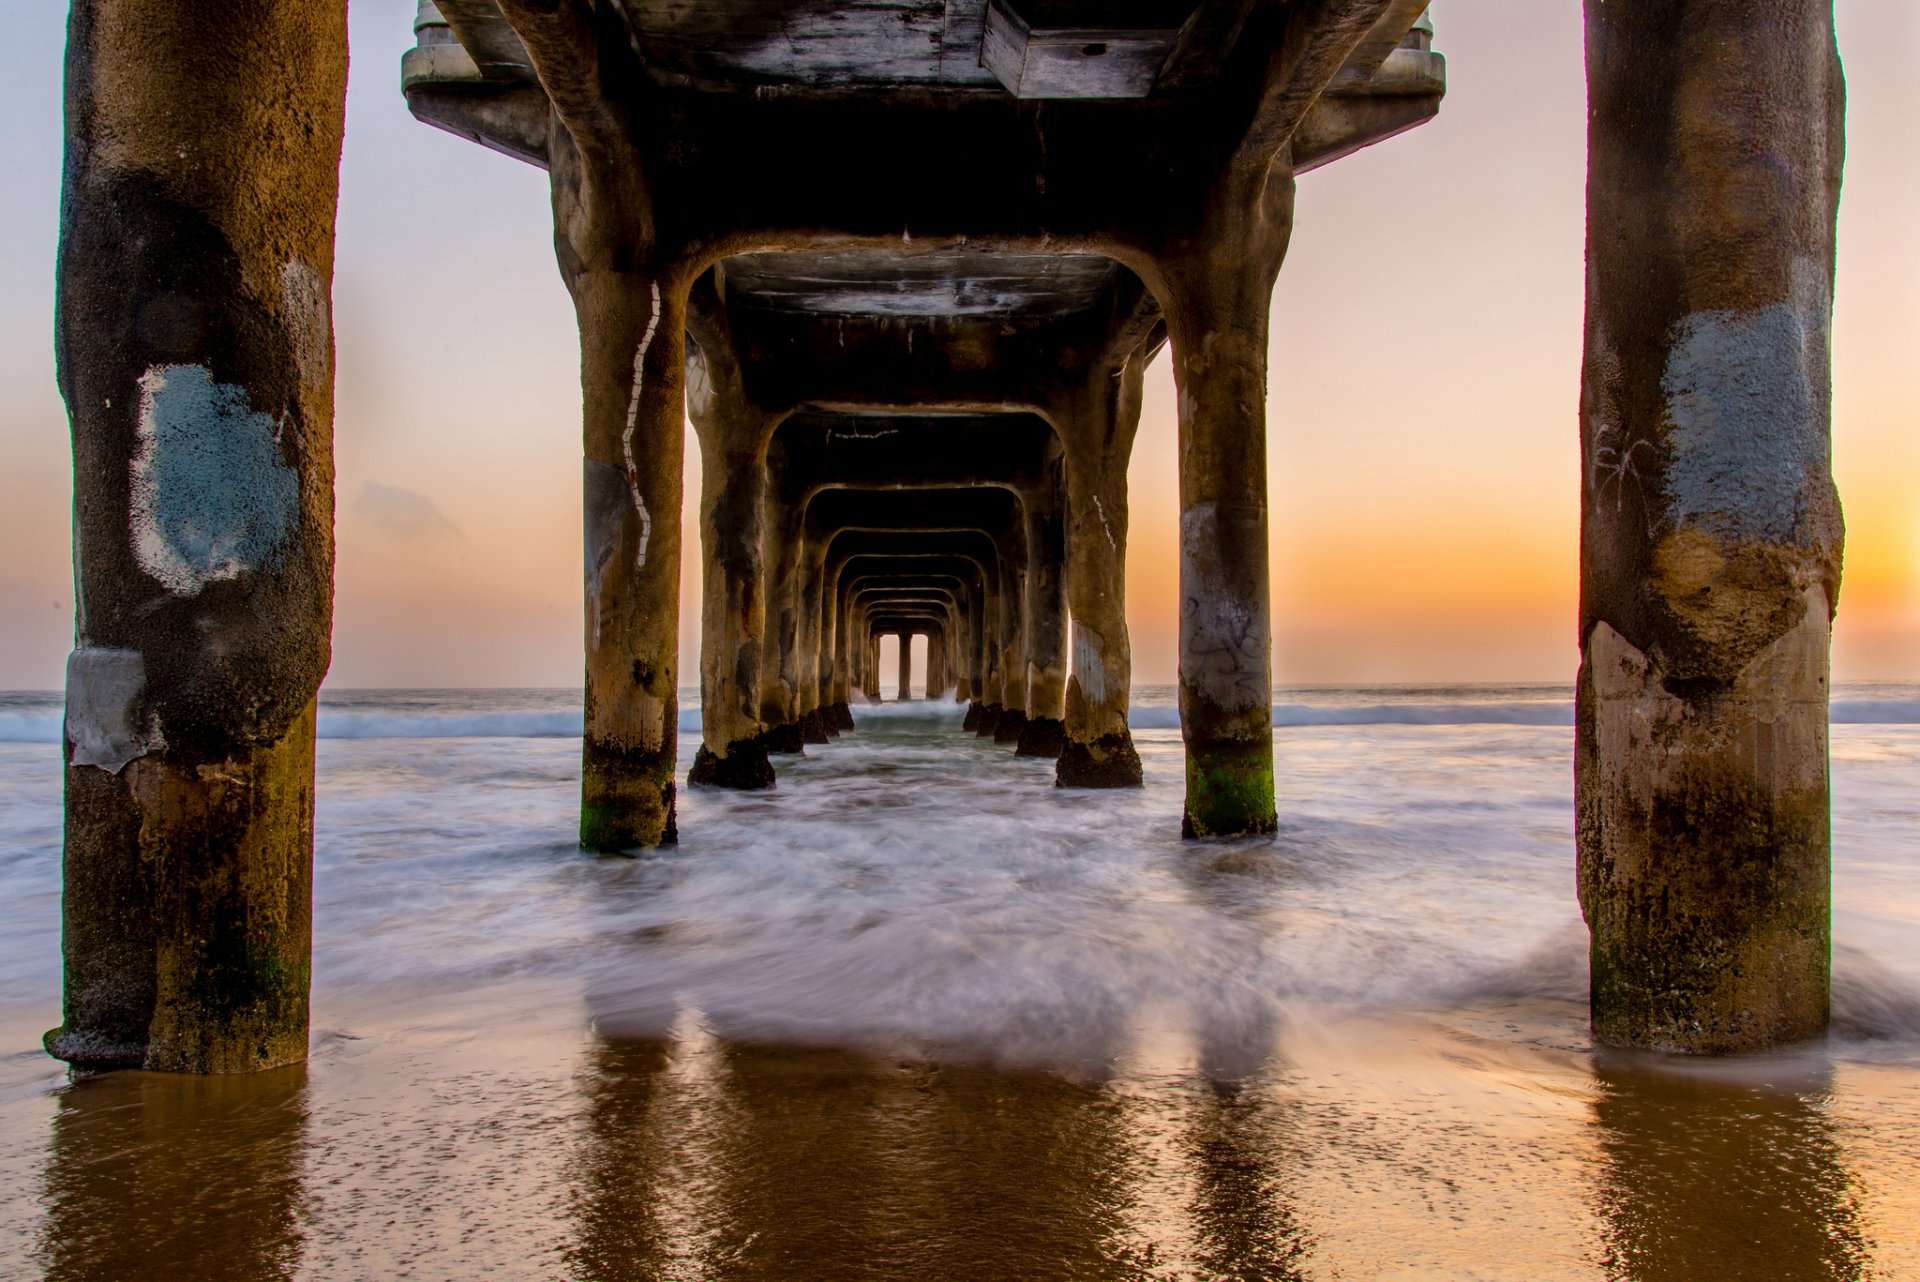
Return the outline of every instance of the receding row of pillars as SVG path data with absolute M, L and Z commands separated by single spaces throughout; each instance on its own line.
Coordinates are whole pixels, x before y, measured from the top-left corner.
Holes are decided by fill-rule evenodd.
M 60 377 L 75 441 L 77 641 L 67 676 L 64 1022 L 47 1046 L 75 1064 L 219 1072 L 260 1068 L 306 1055 L 316 693 L 329 661 L 333 500 L 330 284 L 348 44 L 338 0 L 280 0 L 256 7 L 76 0 L 71 13 L 58 329 Z M 1594 1030 L 1604 1041 L 1702 1053 L 1746 1050 L 1818 1034 L 1828 1009 L 1827 653 L 1842 534 L 1829 469 L 1827 345 L 1843 117 L 1830 5 L 1812 0 L 1746 7 L 1713 0 L 1588 0 L 1590 155 L 1576 800 L 1581 901 L 1592 932 Z M 733 394 L 722 342 L 688 341 L 690 299 L 715 250 L 662 243 L 581 100 L 591 77 L 553 91 L 556 230 L 582 336 L 587 631 L 581 841 L 596 850 L 653 846 L 675 838 L 682 415 L 690 408 L 708 461 L 701 525 L 709 574 L 702 680 L 708 756 L 755 766 L 754 744 L 821 708 L 819 657 L 853 653 L 821 572 L 834 543 L 765 522 L 770 409 Z M 1269 296 L 1291 226 L 1293 178 L 1278 143 L 1157 244 L 1117 236 L 1107 249 L 1148 283 L 1166 319 L 1180 404 L 1180 696 L 1188 832 L 1231 835 L 1274 827 L 1265 449 Z M 1141 371 L 1127 368 L 1042 403 L 1064 443 L 1062 523 L 1070 662 L 1020 641 L 1043 621 L 1005 608 L 1041 563 L 996 549 L 965 599 L 965 676 L 1010 715 L 1060 697 L 1063 778 L 1075 754 L 1100 762 L 1126 744 L 1125 475 Z M 551 5 L 506 5 L 535 60 L 549 57 Z

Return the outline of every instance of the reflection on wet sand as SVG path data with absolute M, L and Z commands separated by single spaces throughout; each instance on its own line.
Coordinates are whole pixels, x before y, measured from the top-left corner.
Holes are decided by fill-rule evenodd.
M 1047 1074 L 898 1062 L 839 1052 L 721 1044 L 682 1022 L 674 1043 L 604 1041 L 592 1056 L 587 1151 L 579 1165 L 575 1275 L 600 1282 L 647 1278 L 793 1279 L 1140 1278 L 1203 1276 L 1290 1279 L 1307 1251 L 1287 1203 L 1273 1148 L 1232 1091 L 1160 1081 L 1150 1091 L 1087 1085 Z
M 52 1150 L 43 1191 L 44 1219 L 38 1251 L 48 1282 L 156 1278 L 249 1282 L 293 1276 L 301 1257 L 300 1211 L 302 1150 L 307 1125 L 304 1065 L 254 1075 L 207 1077 L 125 1072 L 77 1080 L 62 1092 L 52 1123 Z
M 1297 1282 L 1308 1275 L 1303 1271 L 1313 1247 L 1287 1194 L 1288 1162 L 1295 1148 L 1270 1116 L 1274 1107 L 1233 1085 L 1211 1089 L 1188 1120 L 1186 1140 L 1194 1159 L 1198 1186 L 1191 1210 L 1199 1276 L 1222 1278 L 1257 1278 L 1280 1282 Z
M 1602 1158 L 1597 1208 L 1602 1220 L 1602 1275 L 1618 1282 L 1693 1282 L 1717 1278 L 1764 1278 L 1771 1282 L 1854 1281 L 1866 1277 L 1872 1247 L 1861 1231 L 1854 1182 L 1826 1111 L 1832 1070 L 1788 1061 L 1713 1070 L 1683 1069 L 1625 1057 L 1602 1059 L 1596 1066 L 1595 1116 Z

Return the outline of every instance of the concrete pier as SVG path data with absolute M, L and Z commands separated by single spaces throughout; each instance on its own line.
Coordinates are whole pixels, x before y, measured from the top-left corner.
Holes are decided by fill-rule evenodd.
M 45 1038 L 50 1053 L 84 1068 L 132 1067 L 201 1073 L 252 1071 L 303 1059 L 307 1050 L 316 689 L 328 667 L 333 550 L 331 276 L 347 56 L 344 8 L 327 0 L 281 0 L 236 19 L 228 5 L 77 0 L 70 10 L 57 340 L 60 388 L 72 419 L 77 640 L 66 673 L 63 1023 Z
M 1829 992 L 1828 649 L 1840 575 L 1842 523 L 1830 469 L 1828 334 L 1845 117 L 1830 4 L 1799 0 L 1760 9 L 1695 0 L 1589 3 L 1586 12 L 1590 103 L 1587 321 L 1581 404 L 1582 458 L 1581 649 L 1576 740 L 1579 893 L 1592 936 L 1592 1014 L 1595 1036 L 1608 1043 L 1687 1053 L 1736 1053 L 1817 1036 L 1827 1027 Z
M 559 269 L 575 306 L 581 353 L 585 733 L 578 840 L 589 850 L 635 852 L 675 841 L 681 486 L 687 419 L 703 457 L 702 743 L 689 783 L 765 789 L 777 758 L 852 729 L 851 699 L 879 700 L 878 638 L 896 635 L 907 700 L 911 636 L 928 638 L 925 698 L 967 700 L 967 730 L 1055 763 L 1061 787 L 1138 787 L 1125 592 L 1127 479 L 1146 366 L 1166 347 L 1179 392 L 1180 686 L 1187 836 L 1224 839 L 1275 829 L 1266 456 L 1268 315 L 1292 228 L 1297 177 L 1431 118 L 1446 87 L 1420 0 L 1329 0 L 1311 5 L 1171 0 L 1147 33 L 1089 5 L 1067 42 L 1029 0 L 949 0 L 904 23 L 894 1 L 421 0 L 401 85 L 417 117 L 548 171 Z M 347 61 L 343 6 L 318 0 L 216 7 L 202 0 L 75 0 L 70 21 L 57 344 L 75 459 L 76 642 L 66 682 L 65 1019 L 46 1044 L 75 1065 L 228 1073 L 302 1059 L 306 1045 L 316 690 L 328 666 L 332 573 L 332 243 Z M 1586 0 L 1590 116 L 1576 781 L 1580 902 L 1592 932 L 1593 1028 L 1601 1042 L 1687 1053 L 1744 1052 L 1820 1035 L 1829 1008 L 1827 657 L 1844 537 L 1830 469 L 1828 336 L 1844 117 L 1830 3 Z
M 608 12 L 582 0 L 469 0 L 420 10 L 421 44 L 403 67 L 403 87 L 420 118 L 552 170 L 564 271 L 584 280 L 610 249 L 636 283 L 661 278 L 663 318 L 676 319 L 689 290 L 710 303 L 744 393 L 767 416 L 760 590 L 752 605 L 744 570 L 711 592 L 702 634 L 722 654 L 703 661 L 704 696 L 725 698 L 694 775 L 760 784 L 760 757 L 824 743 L 840 726 L 841 667 L 871 669 L 848 641 L 812 510 L 819 488 L 973 487 L 1018 495 L 1016 525 L 891 521 L 878 529 L 981 529 L 997 541 L 995 582 L 923 632 L 945 650 L 935 694 L 964 687 L 972 727 L 1027 754 L 1058 758 L 1057 780 L 1071 786 L 1132 785 L 1139 768 L 1125 724 L 1130 663 L 1124 625 L 1124 477 L 1132 430 L 1116 394 L 1169 341 L 1182 394 L 1182 710 L 1188 758 L 1185 830 L 1198 837 L 1257 832 L 1273 827 L 1264 457 L 1265 316 L 1291 217 L 1292 176 L 1421 123 L 1436 111 L 1446 83 L 1418 2 L 1350 0 L 1316 6 L 1173 4 L 1153 53 L 1090 10 L 1083 40 L 1063 45 L 1032 15 L 1006 19 L 1009 44 L 986 46 L 988 0 L 957 0 L 935 16 L 938 40 L 901 39 L 893 9 L 874 0 L 780 12 L 781 45 L 756 40 L 766 16 L 726 0 L 690 12 L 668 0 L 637 0 Z M 653 729 L 659 690 L 618 690 L 613 664 L 590 648 L 594 706 L 585 834 L 597 845 L 665 840 L 672 798 Z M 634 393 L 634 490 L 655 518 L 677 502 L 666 486 L 673 379 L 648 375 Z M 674 605 L 636 569 L 619 642 L 656 677 L 674 665 L 660 638 Z M 1044 423 L 1051 449 L 1043 486 L 993 440 L 996 417 Z M 630 306 L 581 315 L 589 351 L 633 340 Z M 755 483 L 744 448 L 724 460 L 711 505 L 737 507 Z M 761 611 L 757 708 L 745 716 L 747 647 L 737 617 Z M 744 566 L 751 521 L 713 534 L 708 553 Z M 696 361 L 717 367 L 696 314 Z M 847 460 L 837 476 L 816 466 L 829 454 Z M 787 439 L 786 421 L 820 435 Z

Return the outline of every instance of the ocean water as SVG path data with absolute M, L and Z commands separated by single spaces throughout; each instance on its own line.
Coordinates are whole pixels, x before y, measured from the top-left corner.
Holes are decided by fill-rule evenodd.
M 555 691 L 326 692 L 320 724 L 312 1062 L 251 1078 L 196 1080 L 129 1072 L 73 1081 L 37 1045 L 58 1018 L 59 710 L 56 696 L 0 696 L 0 1278 L 1076 1278 L 1920 1279 L 1920 688 L 1875 685 L 1837 691 L 1833 739 L 1836 1031 L 1825 1044 L 1735 1063 L 1685 1064 L 1594 1050 L 1585 1031 L 1584 933 L 1573 896 L 1570 693 L 1559 687 L 1285 690 L 1274 709 L 1281 830 L 1270 838 L 1192 844 L 1178 838 L 1182 762 L 1170 690 L 1137 691 L 1134 719 L 1148 787 L 1114 794 L 1055 790 L 1051 766 L 961 733 L 959 706 L 913 703 L 854 709 L 859 729 L 780 765 L 772 793 L 680 792 L 680 846 L 640 858 L 589 858 L 574 846 L 579 696 Z M 698 744 L 698 712 L 684 700 L 682 766 Z

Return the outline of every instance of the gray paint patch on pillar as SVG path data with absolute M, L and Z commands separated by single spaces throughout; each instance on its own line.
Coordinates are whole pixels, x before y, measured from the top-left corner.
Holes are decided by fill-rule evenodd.
M 1796 280 L 1796 299 L 1749 311 L 1709 310 L 1692 313 L 1677 325 L 1661 382 L 1672 426 L 1664 486 L 1675 526 L 1694 524 L 1728 537 L 1791 541 L 1809 505 L 1803 500 L 1810 488 L 1824 485 L 1830 457 L 1813 366 L 1824 362 L 1828 306 L 1822 289 Z
M 145 659 L 139 651 L 81 646 L 69 655 L 66 682 L 65 734 L 72 746 L 72 765 L 93 765 L 116 775 L 129 761 L 166 747 L 155 718 L 145 706 Z
M 299 475 L 280 456 L 280 420 L 252 408 L 245 388 L 215 382 L 207 368 L 199 365 L 152 366 L 141 377 L 136 452 L 131 464 L 131 530 L 134 555 L 141 568 L 177 596 L 195 596 L 210 582 L 229 579 L 274 564 L 298 521 L 300 494 Z

